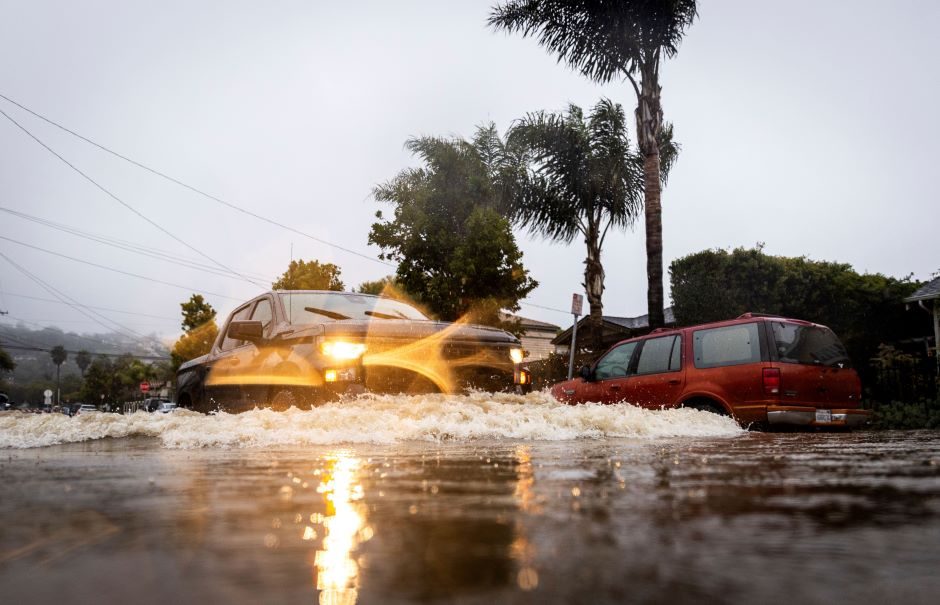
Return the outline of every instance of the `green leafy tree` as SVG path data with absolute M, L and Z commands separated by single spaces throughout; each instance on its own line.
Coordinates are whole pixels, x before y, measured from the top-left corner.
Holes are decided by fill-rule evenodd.
M 210 304 L 205 301 L 202 295 L 197 294 L 193 294 L 188 301 L 180 304 L 183 318 L 181 326 L 184 331 L 188 332 L 205 324 L 214 321 L 216 317 L 216 312 Z
M 380 257 L 398 262 L 395 280 L 405 291 L 441 319 L 453 321 L 468 315 L 473 321 L 498 326 L 506 325 L 499 317 L 499 309 L 518 310 L 518 302 L 537 286 L 522 264 L 522 254 L 516 243 L 509 223 L 498 211 L 500 175 L 507 153 L 493 124 L 478 128 L 473 141 L 427 137 L 410 139 L 405 146 L 422 160 L 423 167 L 403 170 L 392 180 L 375 188 L 375 199 L 395 205 L 394 218 L 385 219 L 379 210 L 368 240 L 384 249 Z
M 623 78 L 630 82 L 637 99 L 635 115 L 639 148 L 643 158 L 648 287 L 648 307 L 650 326 L 654 328 L 664 326 L 661 200 L 661 168 L 660 145 L 664 126 L 659 73 L 662 60 L 675 56 L 685 32 L 697 15 L 697 0 L 512 0 L 494 7 L 488 22 L 494 28 L 536 37 L 541 45 L 584 75 L 598 83 L 607 83 L 614 79 Z
M 524 171 L 513 167 L 507 179 L 515 175 L 520 181 L 504 188 L 507 193 L 505 210 L 513 222 L 553 240 L 569 243 L 577 236 L 582 237 L 586 247 L 584 286 L 590 307 L 591 341 L 595 351 L 601 347 L 605 271 L 601 259 L 604 242 L 611 228 L 622 229 L 631 226 L 642 210 L 642 159 L 632 152 L 623 107 L 604 98 L 597 103 L 586 120 L 581 108 L 572 104 L 564 114 L 539 112 L 528 115 L 513 126 L 508 135 L 510 145 L 523 149 Z M 664 143 L 666 155 L 673 158 L 677 150 L 671 139 L 671 131 L 664 131 L 668 138 Z
M 171 369 L 174 374 L 179 366 L 186 361 L 202 356 L 209 352 L 218 335 L 219 330 L 215 320 L 216 312 L 209 303 L 205 301 L 201 295 L 193 294 L 187 302 L 181 303 L 182 319 L 181 326 L 186 333 L 174 344 L 171 354 Z
M 356 290 L 360 293 L 404 300 L 409 300 L 408 295 L 403 292 L 394 275 L 390 275 L 375 281 L 368 281 L 362 282 Z
M 56 367 L 56 404 L 60 404 L 60 373 L 61 365 L 67 360 L 68 355 L 64 348 L 60 344 L 51 349 L 50 354 L 52 360 Z
M 272 288 L 276 290 L 323 290 L 344 291 L 344 285 L 340 278 L 341 271 L 339 267 L 331 263 L 320 263 L 316 260 L 306 261 L 301 260 L 297 261 L 291 261 L 287 270 L 279 279 L 272 284 Z
M 670 267 L 674 313 L 680 326 L 732 318 L 749 311 L 774 314 L 816 322 L 832 328 L 840 337 L 864 379 L 870 377 L 870 360 L 878 356 L 880 344 L 894 342 L 924 333 L 928 327 L 926 314 L 906 312 L 902 300 L 916 290 L 919 284 L 908 279 L 898 279 L 876 274 L 858 274 L 847 264 L 808 260 L 804 257 L 783 257 L 764 254 L 761 245 L 751 249 L 707 250 L 675 260 Z
M 15 369 L 16 365 L 13 359 L 4 349 L 0 348 L 0 371 L 12 371 Z
M 92 360 L 91 354 L 86 350 L 80 350 L 76 355 L 75 361 L 78 366 L 83 377 Z

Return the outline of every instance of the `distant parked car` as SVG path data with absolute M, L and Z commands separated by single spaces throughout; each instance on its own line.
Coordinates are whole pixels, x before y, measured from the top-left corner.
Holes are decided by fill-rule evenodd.
M 677 329 L 659 329 L 646 336 L 623 341 L 612 347 L 595 364 L 581 368 L 581 377 L 554 385 L 550 391 L 557 400 L 572 404 L 590 402 L 608 403 L 627 402 L 645 408 L 689 407 L 734 417 L 742 425 L 756 424 L 837 427 L 855 427 L 867 422 L 869 412 L 860 409 L 861 387 L 858 375 L 851 367 L 845 348 L 833 332 L 824 326 L 805 321 L 751 313 L 746 313 L 736 319 Z
M 79 415 L 85 413 L 94 412 L 98 412 L 98 409 L 94 405 L 90 404 L 78 404 L 78 406 L 74 411 L 73 415 Z
M 236 413 L 259 406 L 278 410 L 320 403 L 346 393 L 376 392 L 399 393 L 447 391 L 473 387 L 489 390 L 529 389 L 529 372 L 520 365 L 525 355 L 518 339 L 510 333 L 491 327 L 431 320 L 416 308 L 397 300 L 364 294 L 329 291 L 270 291 L 236 308 L 227 320 L 208 354 L 182 364 L 177 374 L 177 400 L 180 406 L 206 412 L 218 409 Z
M 162 401 L 158 406 L 155 411 L 158 413 L 162 413 L 166 414 L 174 411 L 178 408 L 177 404 L 172 402 L 166 401 Z
M 168 403 L 173 403 L 168 400 L 164 398 L 160 397 L 155 397 L 151 398 L 148 398 L 144 400 L 140 407 L 141 411 L 153 412 L 157 411 L 159 407 L 163 404 Z

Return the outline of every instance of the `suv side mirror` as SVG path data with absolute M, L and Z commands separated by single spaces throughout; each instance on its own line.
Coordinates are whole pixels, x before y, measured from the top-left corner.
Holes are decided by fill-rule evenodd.
M 229 338 L 248 341 L 258 346 L 264 339 L 262 322 L 255 320 L 232 320 L 229 325 L 227 334 Z
M 591 367 L 587 365 L 585 365 L 580 368 L 579 375 L 586 381 L 590 382 L 594 380 L 594 374 Z

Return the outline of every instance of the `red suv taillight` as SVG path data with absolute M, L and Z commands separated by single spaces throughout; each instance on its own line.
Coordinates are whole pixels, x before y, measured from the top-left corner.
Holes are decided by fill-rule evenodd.
M 780 389 L 780 383 L 781 377 L 779 368 L 764 368 L 762 376 L 763 387 L 765 395 L 779 395 Z

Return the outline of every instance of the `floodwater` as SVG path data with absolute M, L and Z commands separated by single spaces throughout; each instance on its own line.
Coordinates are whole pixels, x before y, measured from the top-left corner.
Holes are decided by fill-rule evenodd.
M 474 396 L 370 397 L 309 410 L 204 416 L 191 413 L 78 416 L 0 414 L 0 602 L 5 603 L 459 603 L 936 603 L 940 584 L 940 432 L 746 433 L 726 419 L 690 410 L 646 411 L 626 406 L 560 406 L 543 394 Z

